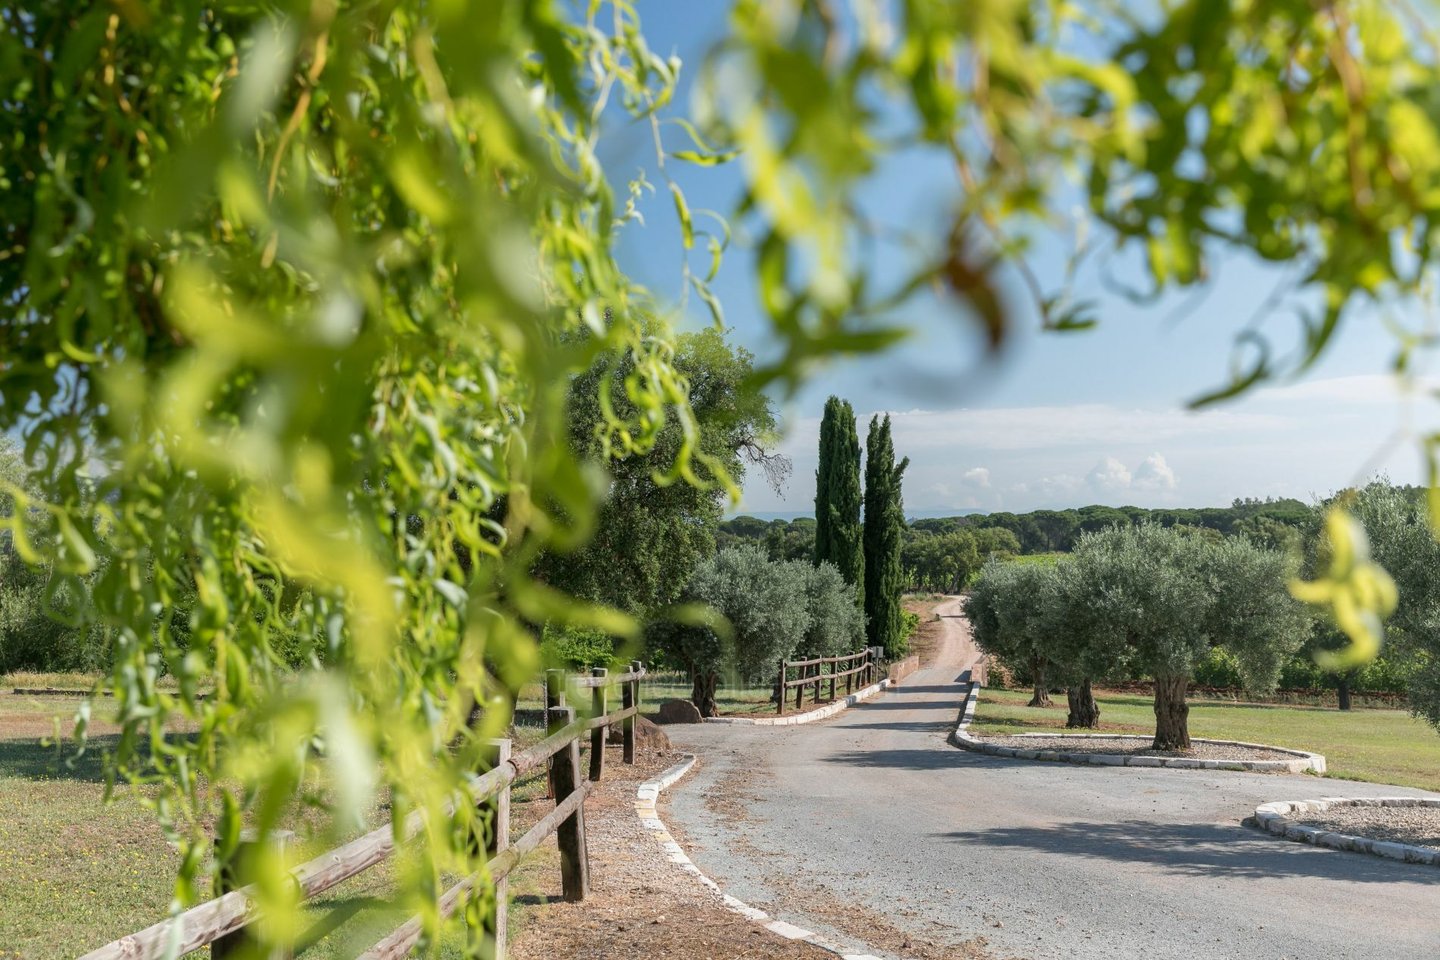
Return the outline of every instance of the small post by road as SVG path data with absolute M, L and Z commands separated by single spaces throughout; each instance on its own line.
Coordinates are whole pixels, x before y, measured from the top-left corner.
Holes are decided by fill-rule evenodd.
M 784 715 L 787 697 L 787 691 L 785 686 L 786 674 L 786 661 L 782 658 L 779 662 L 777 688 L 777 715 Z
M 589 779 L 593 782 L 599 782 L 603 775 L 605 743 L 608 727 L 603 725 L 591 730 L 589 769 Z M 607 708 L 607 686 L 603 683 L 592 690 L 592 710 L 594 718 L 604 716 Z M 608 676 L 608 669 L 601 667 L 596 667 L 591 669 L 591 677 L 604 681 Z
M 558 827 L 556 833 L 561 862 L 562 896 L 566 902 L 581 902 L 587 897 L 589 890 L 588 854 L 585 835 L 584 806 L 582 802 Z M 567 746 L 553 755 L 550 761 L 550 769 L 555 788 L 556 805 L 563 802 L 582 786 L 578 739 L 572 739 Z M 556 707 L 548 712 L 548 727 L 558 730 L 573 721 L 574 709 L 567 707 Z
M 266 953 L 261 954 L 262 945 L 255 936 L 253 927 L 249 925 L 215 940 L 211 943 L 211 956 L 217 960 L 293 960 L 293 951 L 287 947 L 273 947 Z M 261 848 L 253 830 L 244 830 L 236 853 L 222 867 L 216 879 L 214 893 L 217 898 L 242 887 L 251 879 L 247 874 L 256 854 Z M 294 835 L 292 831 L 272 831 L 267 842 L 280 862 L 284 861 L 286 851 L 293 845 Z
M 632 660 L 630 666 L 632 678 L 622 686 L 622 707 L 626 709 L 634 707 L 637 715 L 627 716 L 622 722 L 623 758 L 624 763 L 632 765 L 635 763 L 635 745 L 639 705 L 640 683 L 639 674 L 643 667 L 641 660 Z
M 553 725 L 552 712 L 563 705 L 565 701 L 565 672 L 560 669 L 547 669 L 546 674 L 546 687 L 545 700 L 547 735 L 554 732 L 560 728 Z M 556 796 L 552 765 L 547 774 L 546 797 L 551 799 Z

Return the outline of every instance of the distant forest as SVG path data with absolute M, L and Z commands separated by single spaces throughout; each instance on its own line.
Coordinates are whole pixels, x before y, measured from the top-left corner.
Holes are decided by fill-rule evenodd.
M 1229 507 L 1152 509 L 1095 505 L 1065 510 L 1040 510 L 1020 514 L 1005 512 L 912 520 L 907 528 L 902 549 L 902 561 L 911 590 L 955 590 L 964 585 L 987 559 L 1071 551 L 1081 533 L 1149 521 L 1168 527 L 1188 528 L 1225 536 L 1241 536 L 1268 547 L 1293 547 L 1299 545 L 1303 531 L 1316 522 L 1315 506 L 1290 498 L 1236 499 Z M 767 520 L 741 515 L 721 523 L 716 541 L 719 548 L 743 543 L 763 543 L 772 559 L 809 559 L 814 551 L 815 519 Z

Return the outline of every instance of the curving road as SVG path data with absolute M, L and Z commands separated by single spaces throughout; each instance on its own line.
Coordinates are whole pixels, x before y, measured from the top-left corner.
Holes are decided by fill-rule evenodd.
M 992 955 L 1040 960 L 1109 960 L 1120 956 L 1158 960 L 1432 960 L 1440 956 L 1440 870 L 1277 840 L 1238 824 L 1261 801 L 1333 795 L 1423 795 L 1421 791 L 1312 777 L 1072 766 L 1000 759 L 962 752 L 945 743 L 961 702 L 957 675 L 977 660 L 957 602 L 946 603 L 947 637 L 934 663 L 891 692 L 818 725 L 773 728 L 715 725 L 667 728 L 674 743 L 703 757 L 697 774 L 673 790 L 667 820 L 683 835 L 695 863 L 730 893 L 785 919 L 891 956 L 961 954 L 958 945 L 983 936 Z M 870 915 L 871 936 L 853 915 Z

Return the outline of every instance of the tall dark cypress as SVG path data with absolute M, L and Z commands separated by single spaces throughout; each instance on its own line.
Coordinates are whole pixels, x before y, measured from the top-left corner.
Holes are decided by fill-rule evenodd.
M 857 604 L 863 605 L 865 568 L 861 516 L 860 450 L 853 409 L 847 401 L 831 395 L 826 404 L 820 431 L 819 465 L 816 476 L 816 535 L 814 563 L 829 561 L 836 566 L 847 581 L 856 587 Z
M 903 474 L 909 463 L 908 458 L 895 464 L 890 419 L 888 415 L 882 421 L 877 417 L 872 418 L 867 437 L 866 450 L 863 533 L 865 568 L 864 589 L 867 639 L 868 645 L 884 647 L 888 656 L 899 654 L 903 625 L 900 598 L 902 588 L 901 545 L 905 521 L 901 489 Z

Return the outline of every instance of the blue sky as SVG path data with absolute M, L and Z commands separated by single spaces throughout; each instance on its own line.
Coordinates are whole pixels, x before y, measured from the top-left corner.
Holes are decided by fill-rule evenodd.
M 1397 481 L 1418 481 L 1420 462 L 1414 439 L 1394 439 L 1412 419 L 1422 428 L 1433 411 L 1402 395 L 1386 372 L 1395 345 L 1374 314 L 1351 317 L 1323 360 L 1298 382 L 1281 384 L 1197 414 L 1186 411 L 1186 401 L 1227 381 L 1234 334 L 1247 323 L 1285 277 L 1272 268 L 1230 256 L 1201 298 L 1186 294 L 1139 306 L 1103 286 L 1098 275 L 1082 277 L 1081 292 L 1100 300 L 1098 329 L 1070 334 L 1042 333 L 1011 276 L 1016 330 L 999 359 L 985 356 L 971 321 L 954 305 L 922 299 L 901 315 L 913 332 L 910 342 L 884 355 L 831 364 L 781 407 L 787 427 L 783 450 L 794 459 L 794 475 L 780 496 L 758 476 L 748 478 L 739 512 L 811 512 L 819 409 L 832 392 L 850 400 L 862 421 L 879 411 L 894 415 L 897 453 L 912 458 L 905 486 L 906 509 L 913 513 L 1076 506 L 1090 503 L 1197 506 L 1223 504 L 1238 496 L 1295 496 L 1308 500 L 1383 470 Z M 885 165 L 865 186 L 859 201 L 902 225 L 942 227 L 957 189 L 948 166 L 924 156 L 903 156 Z M 678 297 L 680 246 L 668 195 L 662 190 L 644 204 L 648 226 L 626 228 L 621 260 L 660 294 Z M 638 4 L 646 34 L 656 52 L 679 54 L 692 77 L 701 52 L 720 32 L 726 5 L 651 1 Z M 734 338 L 763 357 L 774 348 L 749 275 L 753 255 L 740 236 L 716 284 Z M 738 168 L 692 169 L 670 165 L 693 207 L 730 212 L 738 196 Z M 657 184 L 645 134 L 619 128 L 604 162 L 619 177 L 645 166 Z M 1059 232 L 1041 245 L 1031 263 L 1046 284 L 1059 284 L 1066 237 Z M 1295 343 L 1296 322 L 1284 312 L 1266 318 L 1265 328 L 1281 346 Z M 1112 275 L 1136 282 L 1123 253 L 1115 258 Z M 691 300 L 682 323 L 704 323 L 701 306 Z M 904 264 L 894 255 L 881 267 L 898 270 Z

